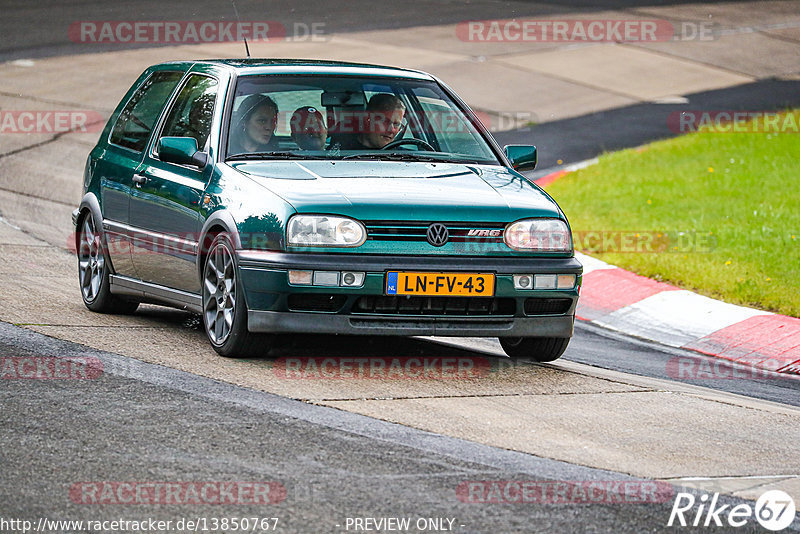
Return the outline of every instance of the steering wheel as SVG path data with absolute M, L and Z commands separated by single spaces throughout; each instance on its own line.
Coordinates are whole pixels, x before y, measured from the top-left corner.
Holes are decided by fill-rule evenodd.
M 401 145 L 408 144 L 414 145 L 422 149 L 435 152 L 435 148 L 425 141 L 420 139 L 414 138 L 405 138 L 392 141 L 383 147 L 383 150 L 391 149 Z

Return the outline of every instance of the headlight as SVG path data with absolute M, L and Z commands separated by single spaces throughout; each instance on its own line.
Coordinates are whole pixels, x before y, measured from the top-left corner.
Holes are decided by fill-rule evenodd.
M 504 241 L 511 249 L 522 251 L 551 252 L 572 252 L 571 237 L 566 223 L 558 219 L 524 219 L 508 225 L 504 233 Z
M 358 247 L 366 241 L 366 231 L 363 225 L 358 221 L 343 217 L 316 215 L 295 215 L 290 218 L 287 227 L 287 241 L 290 246 L 325 246 Z

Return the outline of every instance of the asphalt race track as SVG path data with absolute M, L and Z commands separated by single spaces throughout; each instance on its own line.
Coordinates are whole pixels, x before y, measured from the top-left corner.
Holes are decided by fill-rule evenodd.
M 100 316 L 87 311 L 80 300 L 74 256 L 64 249 L 69 214 L 80 194 L 80 168 L 56 173 L 58 160 L 81 163 L 96 139 L 71 135 L 28 138 L 0 135 L 0 355 L 7 359 L 51 357 L 73 362 L 91 361 L 102 373 L 88 380 L 0 380 L 0 533 L 23 531 L 3 520 L 28 520 L 42 532 L 123 532 L 137 529 L 47 524 L 39 520 L 172 520 L 170 531 L 203 531 L 184 522 L 237 517 L 268 519 L 255 532 L 393 532 L 364 519 L 409 518 L 409 532 L 664 532 L 677 492 L 699 497 L 719 492 L 718 505 L 752 504 L 767 488 L 787 491 L 800 506 L 800 468 L 796 452 L 800 429 L 800 381 L 796 377 L 678 380 L 668 365 L 676 357 L 700 361 L 708 358 L 578 322 L 568 351 L 553 365 L 508 361 L 495 339 L 357 338 L 322 336 L 283 338 L 265 358 L 239 361 L 220 358 L 209 347 L 196 315 L 147 305 L 132 316 Z M 688 93 L 683 104 L 640 101 L 495 134 L 500 143 L 533 143 L 540 147 L 540 175 L 558 166 L 672 135 L 661 118 L 681 107 L 773 110 L 800 105 L 800 81 L 766 76 L 748 83 Z M 78 20 L 231 20 L 230 2 L 146 2 L 25 3 L 4 1 L 0 21 L 0 63 L 31 59 L 55 69 L 75 63 L 89 77 L 120 67 L 92 54 L 118 51 L 125 60 L 139 64 L 163 52 L 119 44 L 90 49 L 69 39 L 63 27 Z M 270 19 L 283 23 L 324 21 L 327 33 L 395 37 L 464 20 L 540 16 L 604 15 L 611 9 L 637 15 L 638 2 L 407 2 L 389 7 L 361 1 L 313 5 L 239 0 L 237 7 L 242 20 Z M 281 367 L 290 358 L 353 360 L 379 358 L 449 359 L 484 366 L 485 374 L 468 379 L 286 379 Z M 88 488 L 135 483 L 204 483 L 267 484 L 272 500 L 229 503 L 94 501 Z M 18 109 L 35 104 L 108 110 L 120 95 L 86 83 L 56 96 L 39 94 L 49 83 L 45 69 L 38 83 L 0 74 L 0 109 Z M 612 489 L 596 502 L 550 496 L 521 503 L 501 495 L 500 502 L 473 502 L 464 487 L 530 481 L 554 491 L 599 482 Z M 666 9 L 687 9 L 688 2 L 657 2 Z M 754 520 L 735 532 L 764 532 Z M 206 532 L 240 532 L 231 526 Z M 636 502 L 643 487 L 650 498 Z M 800 531 L 800 518 L 787 531 Z M 112 82 L 127 88 L 129 79 Z
M 3 354 L 23 355 L 48 353 L 102 357 L 105 369 L 118 367 L 120 375 L 106 376 L 99 388 L 76 382 L 43 390 L 35 381 L 18 381 L 2 389 L 4 486 L 2 491 L 3 517 L 81 517 L 87 505 L 63 501 L 64 492 L 77 480 L 127 480 L 133 468 L 144 478 L 163 480 L 228 480 L 281 481 L 287 492 L 286 502 L 272 506 L 210 507 L 199 513 L 196 506 L 171 507 L 152 513 L 125 512 L 126 517 L 154 517 L 166 520 L 207 514 L 278 517 L 281 532 L 342 532 L 347 516 L 455 518 L 457 530 L 471 532 L 515 532 L 529 529 L 583 532 L 592 527 L 600 531 L 639 532 L 642 524 L 655 524 L 669 512 L 669 504 L 556 506 L 528 504 L 524 514 L 517 513 L 517 503 L 500 506 L 459 502 L 455 497 L 457 485 L 466 480 L 636 480 L 619 474 L 569 464 L 436 435 L 336 410 L 269 395 L 158 366 L 130 361 L 4 326 Z M 116 519 L 115 506 L 98 506 L 90 512 L 93 519 Z M 8 490 L 25 487 L 29 490 L 19 493 Z

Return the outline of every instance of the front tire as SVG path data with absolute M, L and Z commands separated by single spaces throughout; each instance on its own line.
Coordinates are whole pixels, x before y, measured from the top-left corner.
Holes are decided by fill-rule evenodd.
M 84 215 L 78 226 L 79 230 L 77 248 L 79 281 L 83 301 L 87 308 L 95 312 L 113 314 L 132 314 L 137 308 L 140 303 L 131 300 L 122 299 L 110 293 L 109 271 L 110 263 L 107 257 L 103 236 L 97 225 L 91 212 Z
M 550 362 L 559 358 L 564 352 L 569 344 L 570 338 L 549 337 L 535 338 L 498 338 L 503 349 L 510 358 L 530 358 L 538 362 Z
M 206 256 L 203 271 L 202 289 L 203 321 L 206 334 L 212 346 L 217 353 L 224 357 L 241 358 L 257 356 L 268 350 L 267 336 L 252 334 L 247 327 L 247 318 L 248 312 L 240 279 L 234 245 L 229 235 L 224 233 L 216 236 L 211 245 Z

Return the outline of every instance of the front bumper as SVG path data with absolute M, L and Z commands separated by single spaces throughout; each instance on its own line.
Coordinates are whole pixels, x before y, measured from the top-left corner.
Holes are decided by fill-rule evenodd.
M 447 317 L 420 317 L 372 316 L 368 317 L 352 314 L 339 314 L 292 312 L 283 312 L 250 310 L 248 316 L 248 329 L 252 332 L 275 333 L 305 333 L 328 334 L 422 336 L 483 337 L 571 337 L 573 333 L 574 314 L 554 317 L 521 318 L 515 317 L 504 319 Z
M 402 256 L 341 254 L 317 254 L 250 251 L 238 252 L 239 271 L 248 307 L 248 329 L 253 332 L 388 335 L 422 335 L 488 337 L 570 337 L 573 331 L 574 315 L 581 281 L 582 267 L 576 258 L 542 257 L 531 258 L 519 256 L 499 257 Z M 490 272 L 496 275 L 495 300 L 502 300 L 506 310 L 493 314 L 486 313 L 441 311 L 414 312 L 394 310 L 391 314 L 373 310 L 366 312 L 357 304 L 362 297 L 385 298 L 385 275 L 390 270 L 441 272 Z M 367 273 L 362 287 L 290 286 L 287 275 L 289 270 L 356 271 Z M 577 274 L 577 284 L 572 290 L 515 290 L 512 275 L 520 273 L 535 274 Z M 297 295 L 336 300 L 334 308 L 323 311 L 296 309 Z M 528 305 L 530 300 L 559 301 L 564 308 L 557 312 L 541 313 Z M 470 297 L 451 297 L 451 299 L 464 299 Z M 401 301 L 406 297 L 394 297 Z

